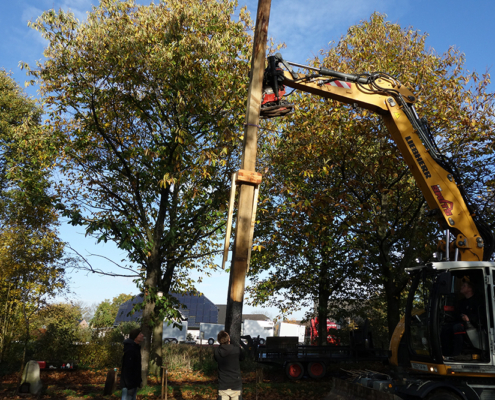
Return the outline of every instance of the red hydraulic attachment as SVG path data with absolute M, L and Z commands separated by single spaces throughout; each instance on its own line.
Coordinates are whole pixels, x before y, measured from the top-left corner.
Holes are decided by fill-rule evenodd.
M 340 341 L 338 338 L 331 334 L 331 329 L 339 329 L 339 325 L 327 319 L 327 343 L 333 345 L 339 345 Z M 318 332 L 319 322 L 318 317 L 311 319 L 310 334 L 310 339 L 311 345 L 318 345 Z

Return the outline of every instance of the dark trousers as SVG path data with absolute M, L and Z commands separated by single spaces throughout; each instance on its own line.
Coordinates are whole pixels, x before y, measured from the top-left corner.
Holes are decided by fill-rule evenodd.
M 453 325 L 453 351 L 452 356 L 456 356 L 461 354 L 464 347 L 464 336 L 466 333 L 466 331 L 463 323 L 457 323 Z
M 125 388 L 122 388 L 122 396 L 121 400 L 136 400 L 137 390 L 138 388 L 129 389 Z
M 461 354 L 463 350 L 464 346 L 464 335 L 466 334 L 465 327 L 463 323 L 455 323 L 453 324 L 448 324 L 443 326 L 441 332 L 441 336 L 442 354 L 445 356 L 456 356 Z

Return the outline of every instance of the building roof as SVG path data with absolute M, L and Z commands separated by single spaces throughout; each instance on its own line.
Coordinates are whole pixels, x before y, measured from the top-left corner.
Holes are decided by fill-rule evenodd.
M 266 321 L 271 321 L 271 319 L 265 315 L 263 314 L 243 314 L 242 316 L 242 320 L 249 320 Z
M 248 320 L 267 321 L 271 321 L 271 318 L 268 317 L 263 314 L 243 314 L 242 316 L 242 320 Z M 218 310 L 218 323 L 223 324 L 225 324 L 227 305 L 221 304 L 217 304 L 216 306 Z
M 185 319 L 188 320 L 188 327 L 193 328 L 199 328 L 199 323 L 218 323 L 218 309 L 210 300 L 203 295 L 183 294 L 171 293 L 171 295 L 177 299 L 183 307 L 180 311 Z M 114 325 L 124 322 L 136 321 L 140 321 L 142 317 L 142 310 L 138 311 L 131 315 L 129 315 L 135 304 L 140 304 L 143 300 L 143 294 L 139 294 L 132 299 L 124 303 L 120 306 L 115 320 Z

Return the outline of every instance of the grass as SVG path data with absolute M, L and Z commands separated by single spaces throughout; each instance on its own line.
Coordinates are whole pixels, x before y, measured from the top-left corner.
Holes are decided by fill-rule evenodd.
M 71 396 L 76 396 L 77 394 L 77 392 L 71 389 L 66 389 L 61 391 L 62 394 L 68 396 L 68 397 Z

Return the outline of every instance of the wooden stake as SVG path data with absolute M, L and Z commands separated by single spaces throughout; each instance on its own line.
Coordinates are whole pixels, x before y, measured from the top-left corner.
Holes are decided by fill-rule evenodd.
M 168 398 L 168 374 L 167 367 L 166 365 L 161 367 L 162 369 L 162 381 L 161 396 L 161 400 L 167 400 Z M 164 396 L 165 393 L 165 398 Z
M 236 184 L 235 180 L 236 176 L 236 172 L 232 174 L 229 206 L 227 224 L 226 231 L 226 235 L 224 245 L 224 252 L 222 264 L 222 269 L 225 269 L 225 264 L 228 258 L 228 251 L 230 243 L 231 230 L 232 224 L 232 218 L 235 199 Z
M 162 378 L 161 382 L 162 380 L 161 395 L 161 400 L 163 400 L 164 396 L 164 387 L 165 373 L 165 369 L 162 365 L 161 369 L 162 367 Z
M 247 269 L 247 273 L 249 270 L 251 255 L 253 241 L 254 231 L 254 227 L 256 222 L 256 218 L 257 204 L 259 193 L 259 189 L 257 186 L 254 191 L 253 208 L 251 221 L 250 240 L 250 244 L 248 250 Z

